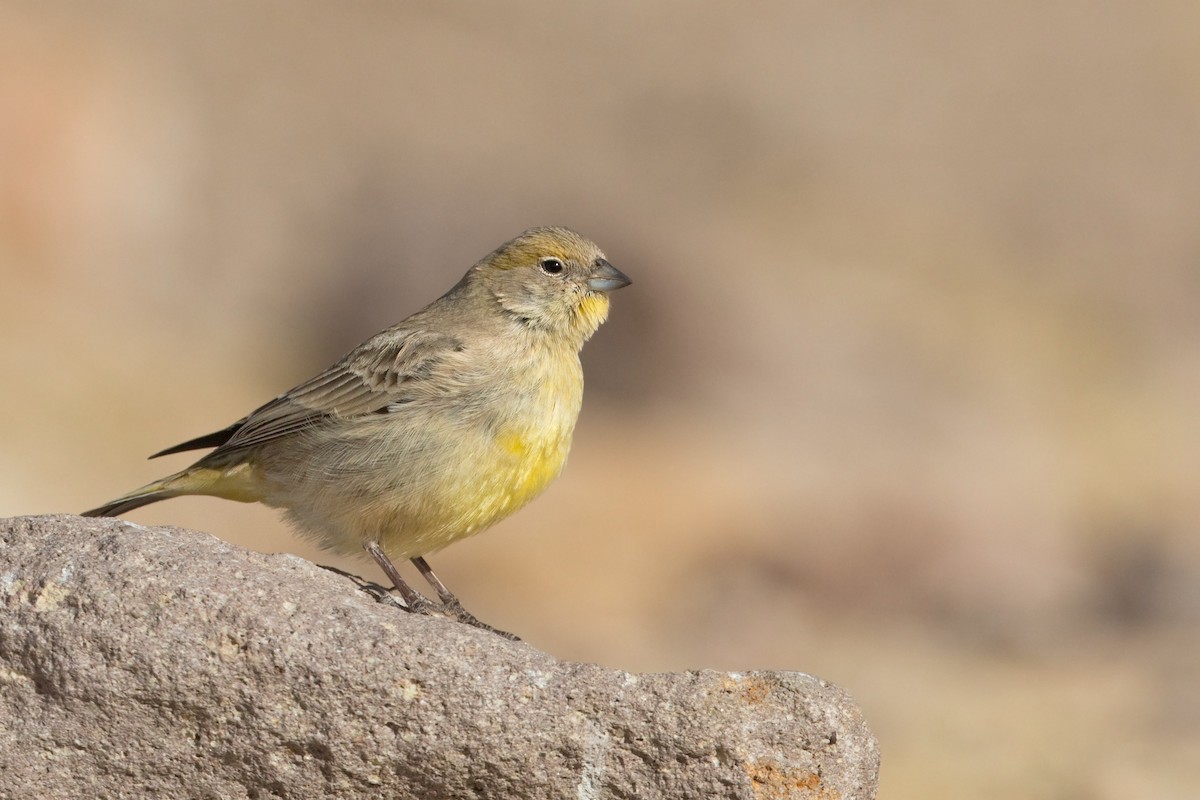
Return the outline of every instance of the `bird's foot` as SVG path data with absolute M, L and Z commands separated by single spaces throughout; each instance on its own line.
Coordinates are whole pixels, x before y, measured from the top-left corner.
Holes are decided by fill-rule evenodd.
M 491 626 L 481 621 L 465 609 L 456 597 L 442 604 L 441 609 L 446 616 L 460 622 L 495 634 L 512 641 L 521 641 L 520 637 L 509 632 Z
M 349 579 L 356 584 L 357 588 L 369 595 L 378 602 L 392 607 L 420 614 L 429 615 L 438 607 L 426 598 L 414 592 L 418 599 L 412 608 L 401 600 L 396 598 L 392 589 L 345 570 L 327 565 L 317 565 L 324 569 Z
M 425 615 L 438 615 L 491 632 L 514 641 L 521 641 L 516 635 L 500 630 L 480 621 L 464 608 L 459 600 L 452 596 L 440 606 L 411 589 L 416 601 L 411 606 L 394 595 L 392 590 L 385 586 L 339 568 L 327 565 L 317 565 L 322 568 L 351 580 L 362 591 L 373 597 L 377 602 L 410 612 Z

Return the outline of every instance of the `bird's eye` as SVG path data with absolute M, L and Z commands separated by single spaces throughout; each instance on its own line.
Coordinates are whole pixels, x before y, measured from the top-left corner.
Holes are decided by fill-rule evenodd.
M 548 257 L 540 260 L 539 265 L 543 272 L 550 274 L 558 274 L 562 272 L 564 268 L 562 261 L 556 258 Z

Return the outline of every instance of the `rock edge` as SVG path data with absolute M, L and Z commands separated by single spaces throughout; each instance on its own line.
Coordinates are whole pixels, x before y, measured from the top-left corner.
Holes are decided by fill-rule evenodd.
M 377 603 L 354 583 L 295 556 L 256 554 L 195 531 L 65 515 L 0 519 L 0 796 L 108 797 L 367 798 L 873 798 L 877 784 L 879 749 L 858 708 L 844 691 L 815 677 L 793 672 L 633 674 L 592 665 L 561 662 L 527 645 L 443 619 L 417 616 Z

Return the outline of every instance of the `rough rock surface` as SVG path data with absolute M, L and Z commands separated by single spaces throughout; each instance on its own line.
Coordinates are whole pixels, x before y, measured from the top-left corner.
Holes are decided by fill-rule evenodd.
M 56 516 L 0 519 L 0 797 L 384 798 L 873 798 L 878 768 L 878 748 L 857 707 L 843 691 L 808 675 L 782 672 L 635 674 L 557 660 L 529 646 L 440 618 L 421 617 L 378 603 L 348 580 L 291 555 L 258 555 L 204 534 L 175 528 L 147 528 L 116 520 Z

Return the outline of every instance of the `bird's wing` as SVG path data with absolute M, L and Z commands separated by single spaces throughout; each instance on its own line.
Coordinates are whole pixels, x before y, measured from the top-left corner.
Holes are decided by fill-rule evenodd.
M 328 369 L 264 405 L 231 427 L 233 432 L 218 450 L 225 452 L 252 447 L 327 421 L 393 411 L 408 403 L 431 394 L 428 378 L 435 373 L 444 373 L 453 355 L 462 351 L 461 343 L 452 336 L 430 332 L 390 330 L 365 343 Z M 448 382 L 439 380 L 444 388 Z

